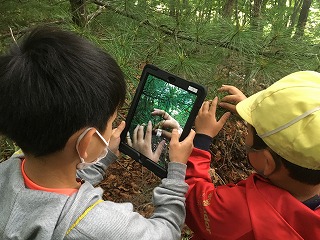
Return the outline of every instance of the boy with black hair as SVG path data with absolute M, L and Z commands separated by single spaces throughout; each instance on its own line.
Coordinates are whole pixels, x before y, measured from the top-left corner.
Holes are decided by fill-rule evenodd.
M 121 133 L 125 125 L 124 121 L 116 129 L 112 130 L 112 124 L 119 108 L 125 100 L 126 86 L 122 72 L 112 57 L 86 40 L 70 32 L 47 26 L 36 28 L 12 48 L 9 53 L 0 57 L 0 133 L 14 140 L 22 150 L 22 154 L 15 154 L 8 160 L 0 164 L 0 205 L 1 209 L 0 239 L 134 239 L 179 239 L 181 227 L 185 218 L 185 194 L 188 186 L 184 181 L 187 159 L 192 149 L 193 131 L 183 142 L 179 142 L 179 133 L 174 130 L 170 146 L 170 162 L 167 177 L 154 191 L 153 199 L 156 210 L 149 220 L 134 211 L 131 203 L 115 203 L 102 200 L 102 189 L 92 187 L 104 178 L 106 168 L 116 159 Z
M 209 148 L 211 142 L 224 125 L 230 113 L 226 113 L 218 122 L 215 115 L 218 99 L 216 98 L 211 102 L 205 102 L 199 112 L 195 124 L 197 134 L 194 140 L 194 149 L 189 159 L 186 180 L 189 185 L 186 202 L 187 212 L 186 223 L 194 232 L 194 239 L 316 239 L 320 234 L 320 130 L 320 73 L 309 71 L 302 71 L 291 74 L 276 82 L 266 89 L 246 98 L 240 90 L 233 86 L 225 85 L 219 89 L 230 94 L 221 99 L 220 106 L 239 114 L 248 124 L 248 134 L 245 141 L 248 160 L 257 173 L 251 175 L 246 179 L 238 183 L 215 187 L 208 172 L 210 165 L 211 156 Z

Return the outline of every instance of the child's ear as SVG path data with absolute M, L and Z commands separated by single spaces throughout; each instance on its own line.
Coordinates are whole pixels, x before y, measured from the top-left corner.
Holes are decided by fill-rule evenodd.
M 78 151 L 81 158 L 86 159 L 88 156 L 88 149 L 93 136 L 95 134 L 96 130 L 93 128 L 88 131 L 80 141 L 78 147 Z
M 264 160 L 265 158 L 265 164 L 263 174 L 266 176 L 268 176 L 272 174 L 276 169 L 276 163 L 272 155 L 268 149 L 264 149 L 266 150 L 263 150 Z

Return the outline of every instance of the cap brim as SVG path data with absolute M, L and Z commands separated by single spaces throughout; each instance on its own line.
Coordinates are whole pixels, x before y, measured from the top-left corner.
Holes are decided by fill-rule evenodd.
M 258 97 L 261 93 L 261 91 L 243 100 L 236 105 L 236 109 L 238 114 L 248 123 L 251 125 L 253 125 L 252 115 L 252 111 L 254 104 L 254 103 Z

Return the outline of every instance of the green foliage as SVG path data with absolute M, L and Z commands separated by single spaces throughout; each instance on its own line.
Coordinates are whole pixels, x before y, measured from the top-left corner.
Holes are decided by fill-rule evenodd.
M 0 164 L 3 160 L 4 161 L 10 157 L 14 152 L 18 150 L 18 148 L 13 141 L 0 135 Z
M 58 24 L 62 22 L 66 19 L 70 18 L 69 5 L 67 1 L 60 1 L 56 0 L 40 1 L 32 0 L 34 1 L 20 0 L 12 0 L 8 1 L 2 0 L 0 2 L 1 15 L 0 13 L 0 51 L 3 51 L 8 45 L 12 43 L 12 37 L 10 33 L 10 27 L 13 32 L 16 39 L 18 39 L 26 29 L 36 25 L 50 22 L 54 22 Z

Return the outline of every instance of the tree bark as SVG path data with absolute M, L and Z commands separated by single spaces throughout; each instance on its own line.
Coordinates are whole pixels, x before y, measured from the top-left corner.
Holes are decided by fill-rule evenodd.
M 309 11 L 312 1 L 313 0 L 304 0 L 303 3 L 300 13 L 299 18 L 296 29 L 295 36 L 297 38 L 302 37 L 304 34 L 304 32 L 307 21 Z
M 73 22 L 80 27 L 84 27 L 86 25 L 87 21 L 86 2 L 86 0 L 69 0 L 71 6 L 71 10 L 72 18 Z
M 176 6 L 175 2 L 177 1 L 174 0 L 170 0 L 169 5 L 169 15 L 172 17 L 176 17 Z
M 303 0 L 296 0 L 294 4 L 293 11 L 290 18 L 290 22 L 289 27 L 292 28 L 293 28 L 296 21 L 296 20 L 299 10 L 300 9 L 303 2 Z
M 233 10 L 234 6 L 235 0 L 226 0 L 226 1 L 223 7 L 222 14 L 223 12 L 223 17 L 228 18 L 230 18 L 232 15 Z
M 261 27 L 259 27 L 260 23 L 259 25 L 261 14 L 261 10 L 263 2 L 263 0 L 254 0 L 253 9 L 252 7 L 251 22 L 251 27 L 257 30 Z

